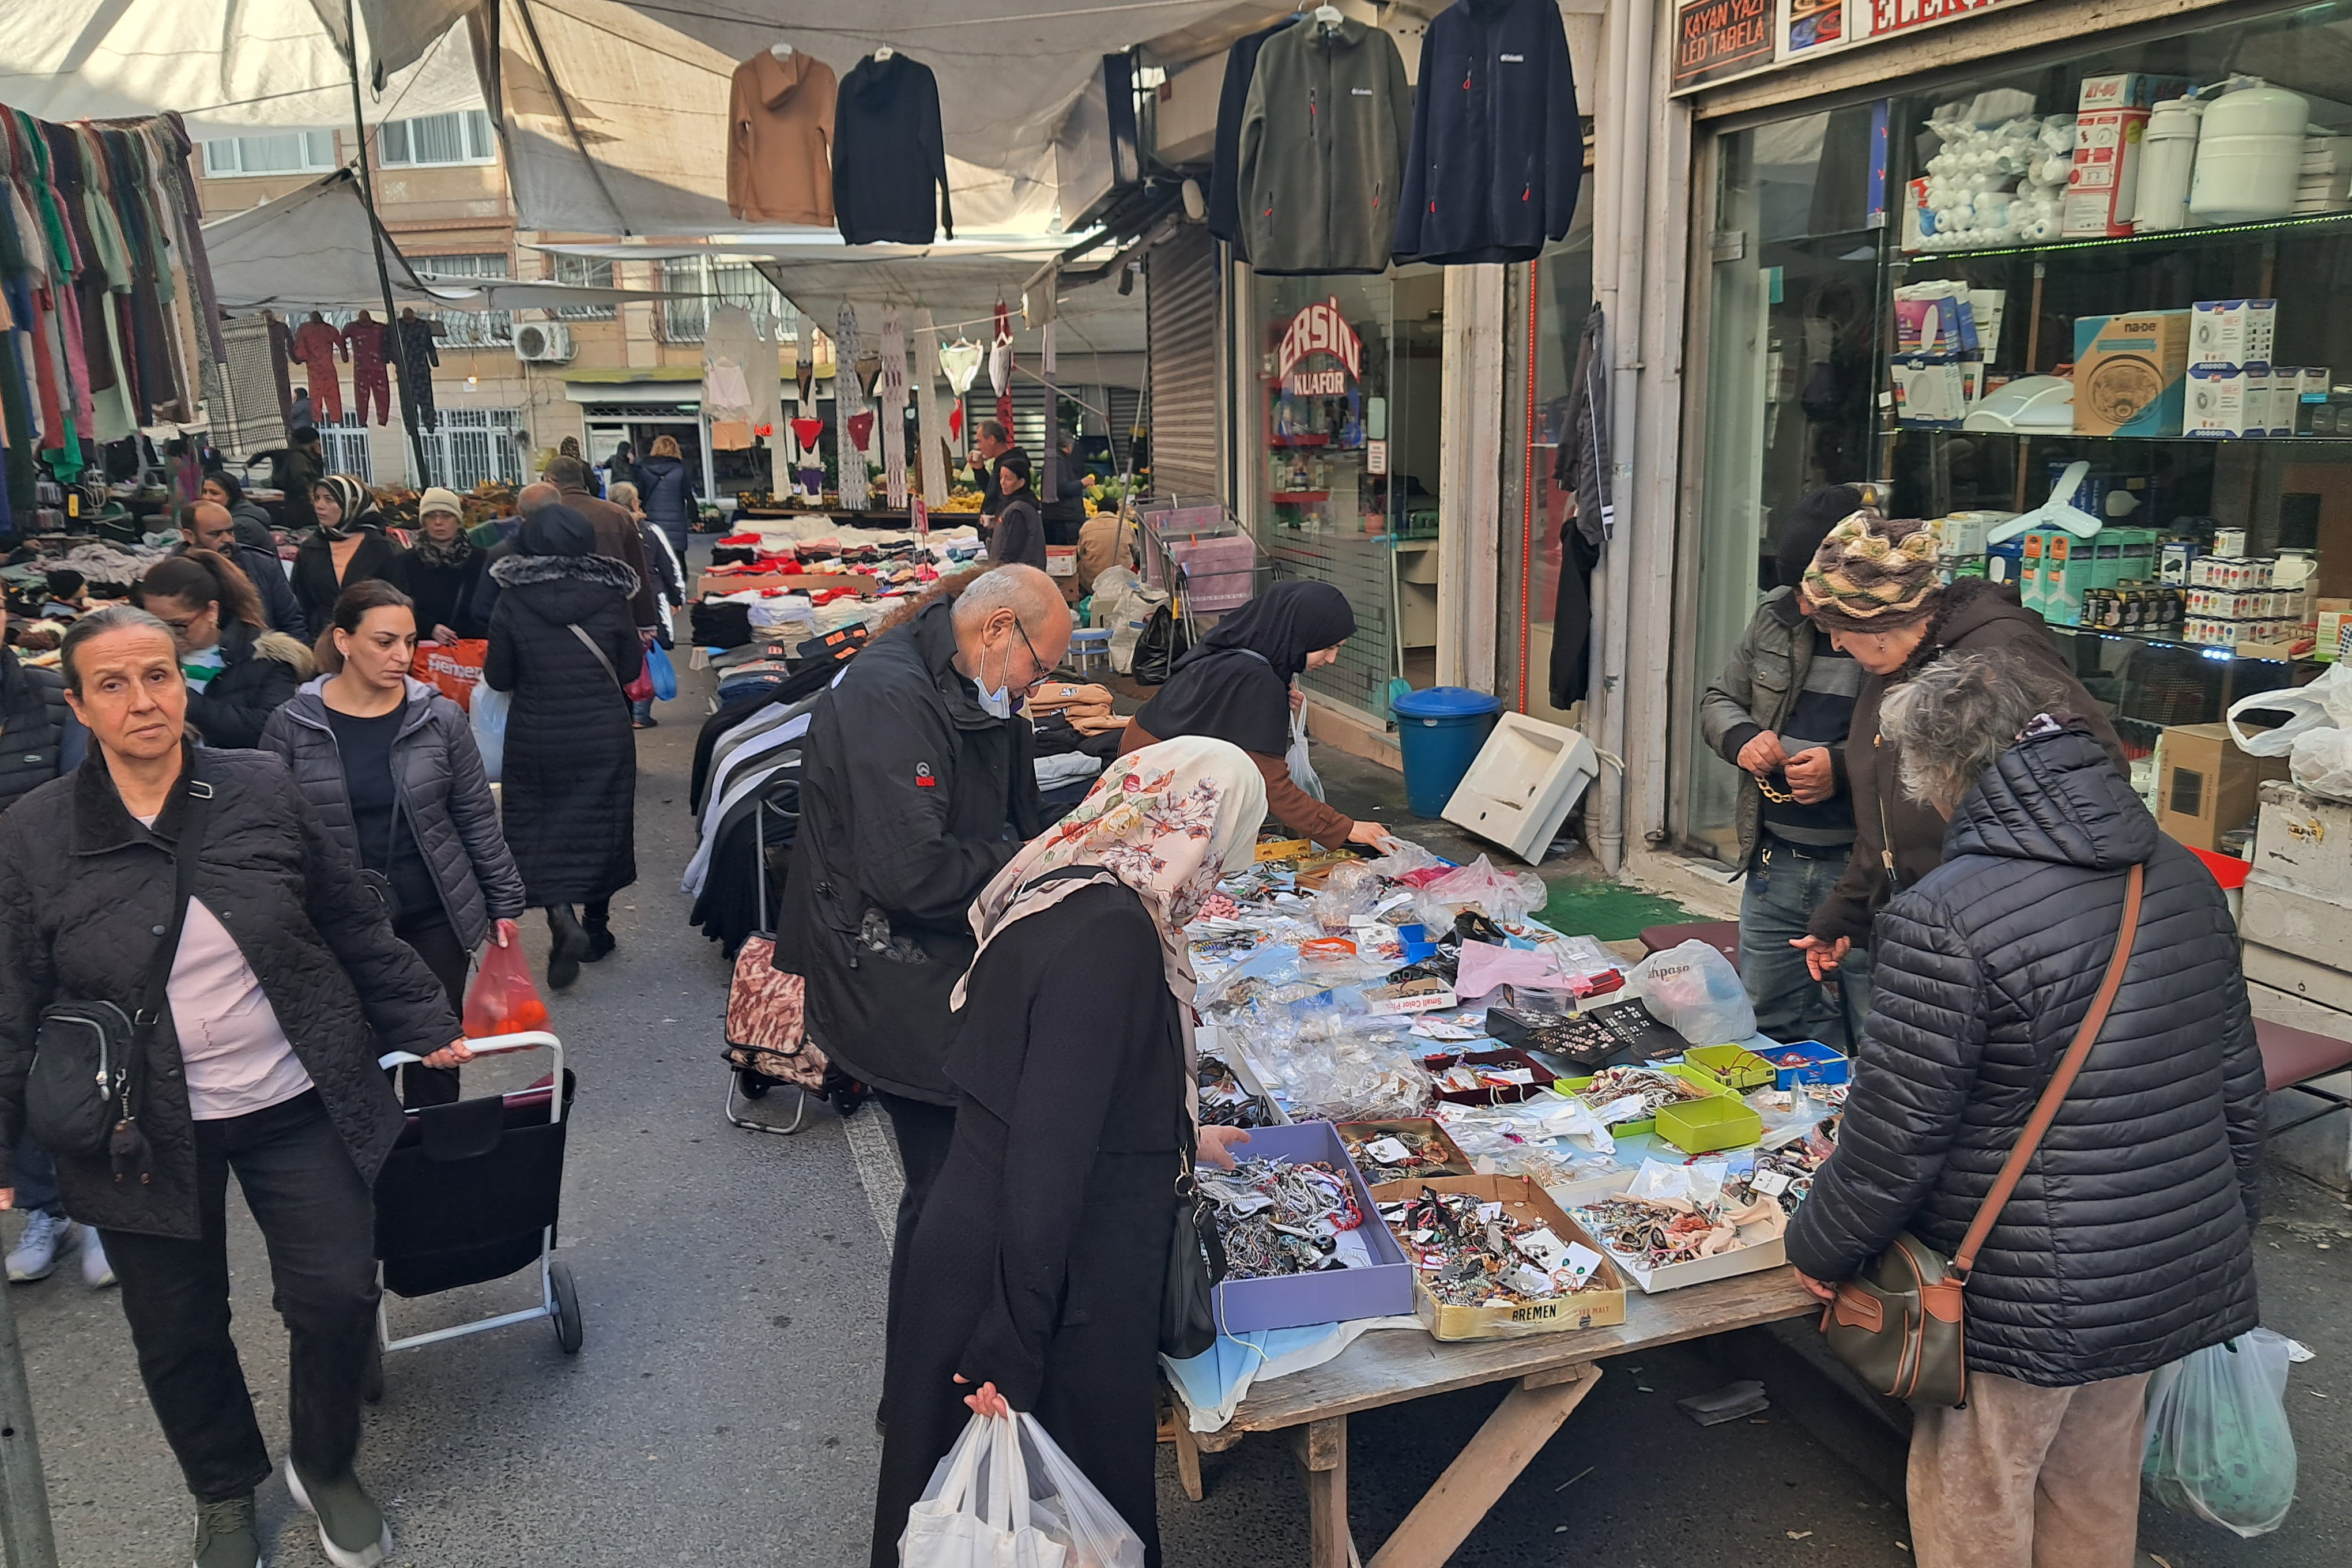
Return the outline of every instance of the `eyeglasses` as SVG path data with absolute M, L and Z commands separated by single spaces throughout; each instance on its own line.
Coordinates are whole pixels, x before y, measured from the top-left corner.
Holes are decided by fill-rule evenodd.
M 205 618 L 211 612 L 205 611 L 188 617 L 179 618 L 158 616 L 161 620 L 176 634 L 184 634 L 194 626 Z
M 1039 656 L 1021 622 L 1016 615 L 1013 624 L 1014 627 L 1024 643 L 1036 674 L 1026 685 L 1032 689 L 1050 677 L 1053 668 Z

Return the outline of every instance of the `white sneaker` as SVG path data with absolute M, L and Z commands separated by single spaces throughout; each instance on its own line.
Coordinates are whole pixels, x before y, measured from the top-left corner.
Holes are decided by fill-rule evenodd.
M 45 1279 L 54 1270 L 59 1247 L 72 1241 L 79 1228 L 72 1221 L 37 1209 L 29 1213 L 17 1246 L 5 1256 L 5 1272 L 10 1282 L 30 1282 Z
M 100 1234 L 93 1226 L 78 1226 L 81 1238 L 81 1268 L 86 1283 L 93 1289 L 117 1285 L 117 1277 L 104 1250 Z

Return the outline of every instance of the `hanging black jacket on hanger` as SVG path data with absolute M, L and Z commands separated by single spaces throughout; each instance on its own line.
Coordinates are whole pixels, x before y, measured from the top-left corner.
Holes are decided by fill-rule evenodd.
M 1423 39 L 1409 155 L 1394 239 L 1394 257 L 1442 265 L 1529 260 L 1569 231 L 1581 184 L 1584 143 L 1563 25 L 1554 0 L 1459 0 L 1432 21 Z
M 1206 226 L 1215 237 L 1234 243 L 1238 259 L 1248 260 L 1240 216 L 1239 175 L 1241 129 L 1256 61 L 1264 43 L 1298 19 L 1288 16 L 1273 26 L 1235 41 L 1228 49 L 1213 138 L 1212 173 L 1206 205 Z
M 952 214 L 946 172 L 942 125 L 936 78 L 930 68 L 899 53 L 887 59 L 866 57 L 840 83 L 836 100 L 833 155 L 834 200 L 839 230 L 847 244 L 885 243 L 929 244 L 943 231 L 953 239 Z

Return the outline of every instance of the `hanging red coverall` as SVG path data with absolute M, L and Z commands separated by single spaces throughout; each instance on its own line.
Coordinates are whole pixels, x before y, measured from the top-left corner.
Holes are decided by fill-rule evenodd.
M 340 422 L 342 416 L 342 399 L 336 361 L 342 349 L 342 336 L 316 312 L 293 334 L 291 353 L 305 368 L 314 407 L 314 416 L 324 422 Z
M 388 323 L 377 321 L 364 312 L 343 330 L 341 336 L 352 364 L 356 419 L 363 426 L 367 421 L 372 397 L 379 426 L 389 422 L 389 366 Z

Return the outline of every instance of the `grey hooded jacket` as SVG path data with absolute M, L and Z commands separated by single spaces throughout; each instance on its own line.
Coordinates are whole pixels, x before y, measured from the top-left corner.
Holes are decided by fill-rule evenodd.
M 492 920 L 520 918 L 525 908 L 525 888 L 509 848 L 466 712 L 429 685 L 409 679 L 407 710 L 393 745 L 401 811 L 431 872 L 455 934 L 469 949 L 486 940 Z M 271 717 L 260 744 L 286 759 L 301 793 L 329 834 L 356 863 L 362 857 L 342 764 L 321 692 L 327 676 L 311 680 Z
M 1242 121 L 1239 164 L 1240 220 L 1254 269 L 1261 274 L 1378 274 L 1389 266 L 1411 131 L 1412 91 L 1397 46 L 1390 34 L 1348 19 L 1330 30 L 1309 20 L 1267 38 L 1260 50 Z

